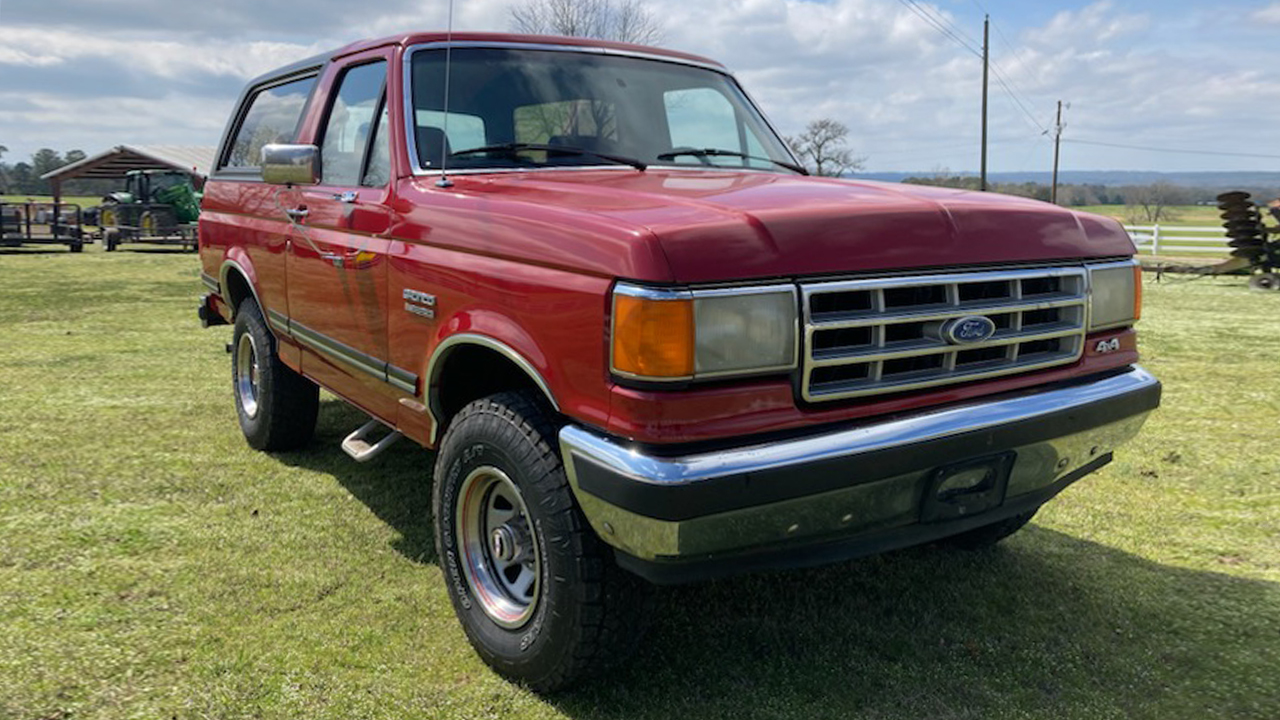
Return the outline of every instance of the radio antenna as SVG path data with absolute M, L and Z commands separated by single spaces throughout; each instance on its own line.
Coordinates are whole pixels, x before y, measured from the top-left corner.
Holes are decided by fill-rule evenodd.
M 454 0 L 449 0 L 446 46 L 446 54 L 443 107 L 443 124 L 441 140 L 441 177 L 436 183 L 437 187 L 444 188 L 453 187 L 453 182 L 447 178 L 448 149 L 449 102 L 450 88 L 452 39 L 452 33 L 454 13 Z

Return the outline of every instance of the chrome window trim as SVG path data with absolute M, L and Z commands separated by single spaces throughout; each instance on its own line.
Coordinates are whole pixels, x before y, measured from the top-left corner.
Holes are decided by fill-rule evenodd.
M 1089 296 L 1089 323 L 1087 327 L 1089 332 L 1097 332 L 1132 325 L 1136 319 L 1123 320 L 1105 325 L 1093 326 L 1092 321 L 1093 273 L 1096 270 L 1116 269 L 1124 267 L 1133 268 L 1142 266 L 1140 262 L 1136 257 L 1127 260 L 1098 263 L 1090 263 L 1085 265 L 1087 273 Z M 1139 277 L 1135 282 L 1141 282 Z
M 404 113 L 404 127 L 409 165 L 413 176 L 432 177 L 442 175 L 442 170 L 421 168 L 416 140 L 412 77 L 412 58 L 419 51 L 451 48 L 473 48 L 518 49 L 581 53 L 642 59 L 689 66 L 709 70 L 725 76 L 739 91 L 779 142 L 794 165 L 803 166 L 759 104 L 738 81 L 735 75 L 722 65 L 652 53 L 594 46 L 490 41 L 433 41 L 422 43 L 416 43 L 405 48 L 402 61 L 402 106 Z M 466 170 L 445 169 L 448 174 L 482 174 L 498 172 L 532 172 L 541 170 L 604 169 L 636 170 L 628 166 L 616 164 L 599 166 L 570 166 L 546 168 L 473 168 Z M 688 166 L 649 165 L 650 170 L 670 168 L 704 171 L 710 169 L 732 171 L 777 172 L 760 168 L 715 168 Z
M 1089 272 L 1083 263 L 1064 266 L 901 275 L 863 279 L 802 283 L 803 353 L 799 387 L 804 402 L 819 403 L 910 391 L 1025 373 L 1073 363 L 1083 356 L 1086 336 L 1090 331 L 1091 290 Z M 1080 321 L 1069 329 L 1047 326 L 1034 333 L 1021 333 L 1019 328 L 970 346 L 941 345 L 925 348 L 926 343 L 890 349 L 878 341 L 863 352 L 833 352 L 824 358 L 813 349 L 816 332 L 861 327 L 877 327 L 955 317 L 964 313 L 993 314 L 1080 307 Z M 885 381 L 869 374 L 863 387 L 813 392 L 812 378 L 814 369 L 959 352 L 963 350 L 1008 346 L 1039 339 L 1049 340 L 1066 337 L 1078 338 L 1071 349 L 1041 361 L 1007 365 L 995 368 L 956 369 L 954 357 L 945 361 L 937 374 L 922 378 Z M 920 310 L 910 306 L 896 310 L 873 306 L 869 310 L 845 313 L 846 317 L 834 320 L 814 320 L 811 298 L 822 294 L 886 290 L 940 285 L 948 286 L 946 302 Z M 1078 282 L 1079 293 L 1060 293 L 1038 301 L 1022 302 L 1020 297 L 1004 301 L 978 300 L 961 303 L 954 288 L 964 283 L 1012 282 L 1053 277 L 1072 278 Z
M 609 360 L 610 372 L 617 377 L 649 383 L 674 383 L 736 377 L 758 376 L 793 371 L 799 364 L 799 349 L 801 334 L 799 308 L 795 314 L 794 339 L 791 350 L 791 362 L 782 365 L 756 367 L 740 370 L 705 372 L 696 372 L 696 348 L 697 332 L 694 326 L 695 356 L 695 374 L 684 376 L 655 378 L 622 371 L 616 368 L 612 338 L 613 322 L 616 317 L 616 301 L 618 294 L 658 301 L 688 300 L 695 304 L 693 309 L 696 318 L 696 303 L 701 298 L 713 298 L 733 296 L 787 293 L 791 295 L 793 307 L 800 299 L 796 286 L 791 283 L 776 283 L 768 285 L 750 285 L 696 289 L 663 288 L 643 286 L 619 281 L 615 286 L 610 301 L 610 321 Z

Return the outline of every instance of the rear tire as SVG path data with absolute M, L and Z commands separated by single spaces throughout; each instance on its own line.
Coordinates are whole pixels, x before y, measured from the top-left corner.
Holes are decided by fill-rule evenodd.
M 268 329 L 256 301 L 250 298 L 243 301 L 237 310 L 232 345 L 232 366 L 233 394 L 240 426 L 248 444 L 257 450 L 274 451 L 298 449 L 310 441 L 314 433 L 318 411 L 319 387 L 293 370 L 279 360 L 275 338 Z
M 939 540 L 937 544 L 948 547 L 971 551 L 979 550 L 993 546 L 1016 532 L 1026 525 L 1034 516 L 1038 509 L 1029 512 L 1013 516 L 1004 520 L 984 526 Z
M 641 638 L 652 586 L 616 566 L 610 549 L 597 538 L 577 508 L 555 445 L 555 429 L 534 395 L 507 392 L 472 402 L 456 415 L 444 437 L 436 460 L 433 499 L 437 548 L 449 595 L 464 630 L 479 656 L 498 673 L 540 692 L 549 692 L 603 670 L 630 655 Z

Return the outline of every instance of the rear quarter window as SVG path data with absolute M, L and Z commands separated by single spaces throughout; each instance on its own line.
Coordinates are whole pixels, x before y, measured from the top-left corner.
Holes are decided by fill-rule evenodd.
M 259 164 L 260 153 L 263 146 L 273 143 L 290 143 L 294 141 L 303 112 L 317 78 L 312 75 L 260 89 L 252 95 L 245 112 L 220 168 L 256 168 Z

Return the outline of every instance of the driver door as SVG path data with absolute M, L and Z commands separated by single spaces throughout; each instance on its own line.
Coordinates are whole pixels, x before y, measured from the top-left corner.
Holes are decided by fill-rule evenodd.
M 321 176 L 319 185 L 293 191 L 296 221 L 288 252 L 288 293 L 292 335 L 308 350 L 302 357 L 302 370 L 308 375 L 383 419 L 396 417 L 396 401 L 387 382 L 388 246 L 387 232 L 391 226 L 389 152 L 389 116 L 386 104 L 387 58 L 380 54 L 351 59 L 334 80 L 333 99 L 319 136 Z

